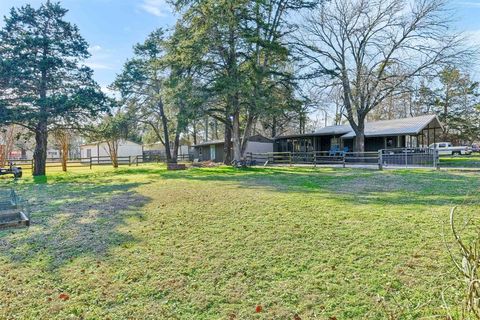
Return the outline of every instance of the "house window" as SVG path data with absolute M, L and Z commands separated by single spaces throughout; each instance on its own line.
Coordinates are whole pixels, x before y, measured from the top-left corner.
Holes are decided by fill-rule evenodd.
M 86 152 L 87 150 L 87 158 L 90 158 L 91 156 L 91 149 L 87 149 Z

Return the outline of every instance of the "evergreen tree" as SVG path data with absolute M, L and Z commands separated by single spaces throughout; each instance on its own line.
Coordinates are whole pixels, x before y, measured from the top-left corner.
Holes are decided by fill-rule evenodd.
M 81 36 L 77 27 L 64 20 L 67 11 L 58 4 L 48 1 L 37 9 L 27 5 L 17 9 L 12 7 L 9 16 L 5 18 L 5 26 L 0 32 L 0 123 L 17 123 L 32 131 L 35 135 L 36 145 L 34 155 L 34 176 L 45 175 L 48 133 L 51 128 L 57 123 L 73 125 L 95 116 L 100 112 L 108 110 L 106 100 L 97 83 L 92 79 L 93 71 L 80 63 L 89 57 L 88 44 Z

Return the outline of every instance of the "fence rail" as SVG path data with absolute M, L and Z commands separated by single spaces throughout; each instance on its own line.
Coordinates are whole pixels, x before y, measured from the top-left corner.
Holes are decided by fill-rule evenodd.
M 92 156 L 92 157 L 69 159 L 67 162 L 67 168 L 91 168 L 95 166 L 102 166 L 113 165 L 113 162 L 110 156 Z M 155 163 L 165 162 L 166 158 L 160 155 L 137 155 L 135 156 L 121 156 L 117 157 L 117 162 L 119 166 L 137 166 L 142 163 Z M 7 159 L 6 163 L 12 163 L 25 169 L 33 169 L 34 161 L 29 159 Z M 62 158 L 48 158 L 46 161 L 46 168 L 62 168 Z M 189 155 L 178 155 L 177 161 L 189 161 Z
M 363 166 L 378 166 L 379 170 L 385 167 L 425 167 L 438 168 L 439 164 L 439 159 L 438 150 L 425 148 L 406 148 L 402 149 L 392 149 L 380 150 L 377 152 L 353 152 L 331 151 L 293 152 L 247 153 L 246 160 L 252 165 L 262 164 L 265 165 L 287 165 L 302 164 L 315 166 L 320 165 Z M 113 165 L 112 161 L 109 156 L 98 156 L 85 158 L 71 159 L 67 160 L 67 168 L 91 168 L 95 166 Z M 160 155 L 146 154 L 144 155 L 117 157 L 118 166 L 137 166 L 142 163 L 165 162 L 166 158 Z M 25 169 L 32 169 L 34 165 L 33 160 L 13 160 L 6 160 L 12 163 Z M 62 168 L 62 161 L 58 158 L 48 158 L 46 164 L 47 168 Z M 191 161 L 191 155 L 179 155 L 177 161 Z
M 377 152 L 353 152 L 331 151 L 297 152 L 281 152 L 259 153 L 247 153 L 247 160 L 252 164 L 265 164 L 263 165 L 273 164 L 294 165 L 292 164 L 323 165 L 342 165 L 343 167 L 350 166 L 378 166 L 380 170 L 384 167 L 437 167 L 439 163 L 438 158 L 438 151 L 430 149 L 417 149 L 408 148 L 404 149 L 393 149 L 381 150 Z

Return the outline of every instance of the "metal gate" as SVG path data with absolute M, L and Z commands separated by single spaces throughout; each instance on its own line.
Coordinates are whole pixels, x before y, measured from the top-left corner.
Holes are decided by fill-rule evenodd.
M 384 149 L 379 151 L 379 164 L 384 167 L 404 167 L 408 168 L 415 167 L 426 167 L 437 168 L 439 164 L 439 159 L 438 150 L 434 149 L 426 148 L 402 148 L 400 149 Z

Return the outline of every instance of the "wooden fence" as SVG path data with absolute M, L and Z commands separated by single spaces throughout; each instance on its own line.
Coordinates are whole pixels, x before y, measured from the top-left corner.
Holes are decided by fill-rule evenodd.
M 111 158 L 108 156 L 92 156 L 94 157 L 71 159 L 67 160 L 67 168 L 92 168 L 95 166 L 104 166 L 113 165 Z M 121 166 L 137 166 L 142 163 L 155 163 L 166 162 L 166 158 L 158 155 L 137 155 L 135 156 L 127 156 L 117 157 L 118 165 Z M 11 162 L 18 166 L 22 167 L 22 169 L 33 169 L 34 164 L 34 160 L 21 160 L 9 159 L 8 162 Z M 46 165 L 47 168 L 62 168 L 62 160 L 59 158 L 47 158 Z M 177 159 L 179 161 L 189 161 L 189 155 L 179 155 Z
M 288 165 L 303 164 L 316 166 L 319 165 L 340 165 L 344 167 L 349 166 L 378 166 L 379 170 L 385 167 L 428 167 L 437 168 L 439 163 L 437 150 L 421 149 L 403 148 L 405 149 L 396 149 L 380 150 L 377 152 L 353 152 L 331 151 L 293 152 L 247 153 L 247 162 L 253 165 L 263 164 L 264 165 Z

